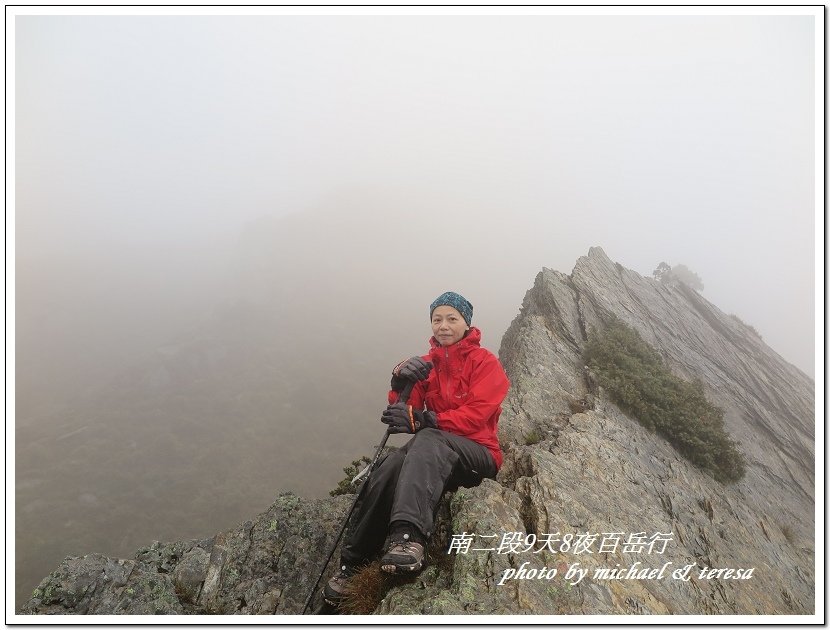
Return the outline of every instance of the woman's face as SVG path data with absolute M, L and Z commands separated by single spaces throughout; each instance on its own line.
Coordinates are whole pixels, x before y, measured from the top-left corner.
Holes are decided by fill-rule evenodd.
M 441 346 L 449 346 L 458 342 L 469 328 L 460 312 L 451 306 L 443 305 L 435 308 L 432 315 L 432 331 L 434 336 Z

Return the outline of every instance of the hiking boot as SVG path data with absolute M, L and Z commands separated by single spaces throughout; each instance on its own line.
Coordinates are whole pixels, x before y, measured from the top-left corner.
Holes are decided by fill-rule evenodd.
M 355 574 L 355 569 L 346 565 L 342 565 L 340 569 L 326 584 L 323 591 L 323 597 L 326 602 L 333 606 L 339 606 L 343 601 L 348 591 L 348 581 Z
M 399 537 L 393 538 L 388 549 L 381 560 L 381 569 L 388 573 L 396 573 L 403 574 L 416 572 L 421 570 L 424 565 L 424 558 L 425 552 L 424 545 L 411 539 L 410 534 L 403 534 Z

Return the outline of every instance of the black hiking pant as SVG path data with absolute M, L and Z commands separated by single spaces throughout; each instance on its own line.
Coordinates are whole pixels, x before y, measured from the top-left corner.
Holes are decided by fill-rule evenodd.
M 426 428 L 418 432 L 405 445 L 386 456 L 372 473 L 355 508 L 355 513 L 341 552 L 341 565 L 357 566 L 364 563 L 379 551 L 385 541 L 390 522 L 405 521 L 417 527 L 426 539 L 433 533 L 435 511 L 445 490 L 454 490 L 461 486 L 472 487 L 479 485 L 484 478 L 495 478 L 497 470 L 492 456 L 487 448 L 471 440 L 435 428 Z

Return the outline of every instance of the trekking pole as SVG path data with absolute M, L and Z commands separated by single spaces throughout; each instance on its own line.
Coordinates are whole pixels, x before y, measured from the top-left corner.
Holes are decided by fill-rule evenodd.
M 357 503 L 376 465 L 390 434 L 390 428 L 387 429 L 370 463 L 355 479 L 362 477 L 364 478 L 358 490 L 344 519 L 341 527 L 336 537 L 331 546 L 321 571 L 310 592 L 304 606 L 302 613 L 304 615 L 314 597 L 317 588 L 334 553 L 346 528 Z M 399 396 L 398 402 L 406 402 L 415 383 L 411 381 L 406 384 Z

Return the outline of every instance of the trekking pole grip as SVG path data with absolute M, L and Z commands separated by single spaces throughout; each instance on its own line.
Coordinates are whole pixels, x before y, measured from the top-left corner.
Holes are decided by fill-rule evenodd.
M 404 388 L 399 395 L 398 402 L 405 403 L 407 402 L 411 393 L 413 388 L 414 388 L 415 382 L 411 381 L 408 381 Z

